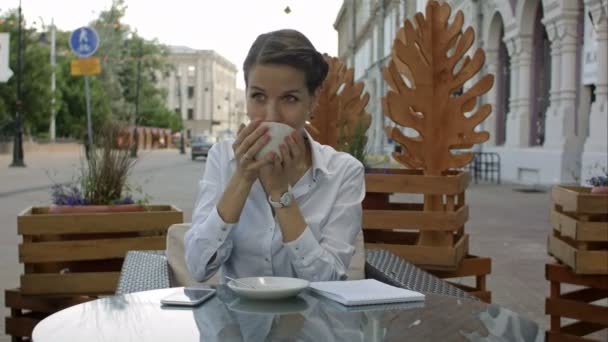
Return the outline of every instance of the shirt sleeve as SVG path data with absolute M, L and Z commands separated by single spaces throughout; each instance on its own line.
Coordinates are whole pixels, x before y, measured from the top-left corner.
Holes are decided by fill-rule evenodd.
M 233 247 L 230 234 L 235 225 L 224 222 L 217 210 L 217 204 L 223 191 L 222 183 L 220 178 L 221 166 L 220 158 L 222 153 L 220 144 L 215 144 L 209 152 L 203 177 L 199 184 L 199 189 L 193 212 L 191 228 L 186 233 L 184 238 L 185 250 L 185 260 L 189 272 L 196 281 L 204 281 L 210 278 L 229 257 Z
M 341 184 L 338 194 L 326 223 L 320 228 L 321 234 L 320 240 L 316 238 L 310 228 L 306 227 L 304 231 L 297 239 L 285 244 L 292 258 L 292 264 L 298 277 L 312 281 L 345 280 L 347 269 L 355 250 L 354 245 L 357 235 L 361 231 L 362 223 L 362 208 L 361 203 L 365 195 L 364 168 L 359 163 L 357 167 L 348 168 L 341 180 Z

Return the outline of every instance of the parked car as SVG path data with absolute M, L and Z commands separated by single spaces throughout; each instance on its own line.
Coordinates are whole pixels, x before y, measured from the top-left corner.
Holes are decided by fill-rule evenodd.
M 195 136 L 190 140 L 191 150 L 191 157 L 193 161 L 198 157 L 208 157 L 208 152 L 211 148 L 215 142 L 215 139 L 209 136 L 200 135 L 202 136 Z

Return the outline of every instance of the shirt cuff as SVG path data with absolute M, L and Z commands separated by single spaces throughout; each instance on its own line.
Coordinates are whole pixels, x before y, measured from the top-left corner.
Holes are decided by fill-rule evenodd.
M 208 236 L 207 239 L 216 242 L 218 247 L 222 245 L 227 239 L 232 230 L 236 223 L 226 223 L 221 217 L 218 212 L 217 207 L 214 207 L 214 210 L 212 210 L 208 219 L 207 227 L 218 227 L 218 229 L 213 230 L 214 236 Z
M 321 252 L 321 247 L 309 227 L 307 226 L 301 235 L 297 239 L 284 244 L 292 256 L 294 264 L 305 267 L 313 263 Z

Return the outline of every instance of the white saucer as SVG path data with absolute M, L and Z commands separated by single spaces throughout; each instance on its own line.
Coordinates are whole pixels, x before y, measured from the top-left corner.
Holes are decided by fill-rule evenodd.
M 252 285 L 254 288 L 232 281 L 227 282 L 228 287 L 240 296 L 251 299 L 276 299 L 292 297 L 298 294 L 309 286 L 309 282 L 306 280 L 296 278 L 282 277 L 249 277 L 247 278 L 241 278 L 237 281 L 247 284 Z
M 242 298 L 239 298 L 228 306 L 230 310 L 244 313 L 261 314 L 290 314 L 305 311 L 309 306 L 307 301 L 298 296 L 280 300 L 268 300 L 264 301 L 260 300 L 254 300 Z

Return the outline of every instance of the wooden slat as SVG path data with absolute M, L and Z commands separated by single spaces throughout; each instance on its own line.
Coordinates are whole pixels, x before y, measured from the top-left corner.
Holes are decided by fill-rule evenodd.
M 568 334 L 561 333 L 556 331 L 548 331 L 546 335 L 547 335 L 547 341 L 550 342 L 599 342 L 596 340 L 594 340 L 576 336 Z
M 36 263 L 66 261 L 101 260 L 119 258 L 123 258 L 129 250 L 163 250 L 166 246 L 166 237 L 160 236 L 158 237 L 148 237 L 113 239 L 85 240 L 75 240 L 51 242 L 28 243 L 19 245 L 19 261 L 22 263 Z
M 95 299 L 95 297 L 81 296 L 75 296 L 60 298 L 41 296 L 26 296 L 22 295 L 19 289 L 12 289 L 8 290 L 5 290 L 5 305 L 10 308 L 30 310 L 37 312 L 48 313 L 53 313 L 65 308 Z
M 564 299 L 554 298 L 546 298 L 545 307 L 546 314 L 575 319 L 598 324 L 602 324 L 608 326 L 608 307 L 606 307 Z
M 466 254 L 468 250 L 468 235 L 465 234 L 453 247 L 447 247 L 443 246 L 439 247 L 411 245 L 400 245 L 380 243 L 365 243 L 366 248 L 371 249 L 375 248 L 380 249 L 384 249 L 404 258 L 404 259 L 421 267 L 427 269 L 435 267 L 442 267 L 450 269 L 456 268 L 459 263 Z
M 604 290 L 608 290 L 608 277 L 604 275 L 577 275 L 567 266 L 556 264 L 545 264 L 545 274 L 546 280 L 568 284 L 586 286 Z
M 440 195 L 455 195 L 464 192 L 469 183 L 469 175 L 466 173 L 459 173 L 455 175 L 445 176 L 424 176 L 420 174 L 390 174 L 368 173 L 365 175 L 366 191 L 370 192 L 389 193 L 410 193 Z
M 560 330 L 561 333 L 573 335 L 578 336 L 585 336 L 600 330 L 607 329 L 608 327 L 598 324 L 587 322 L 582 321 L 578 321 L 561 327 Z
M 440 212 L 397 210 L 363 210 L 363 224 L 364 229 L 396 229 L 400 228 L 405 229 L 409 228 L 414 229 L 440 231 L 456 231 L 467 222 L 469 213 L 468 206 L 463 206 L 456 211 Z
M 491 273 L 491 258 L 480 257 L 474 256 L 466 256 L 461 262 L 457 269 L 453 271 L 428 270 L 429 272 L 438 277 L 444 279 L 449 278 L 453 278 L 471 276 L 477 276 L 486 275 Z
M 578 290 L 574 291 L 564 294 L 559 298 L 570 300 L 574 300 L 576 301 L 590 303 L 601 299 L 608 298 L 608 290 L 603 290 L 592 288 L 585 288 Z
M 492 303 L 492 293 L 491 291 L 479 290 L 481 291 L 476 291 L 470 292 L 470 294 L 478 298 L 484 302 L 489 304 Z
M 21 289 L 23 294 L 41 294 L 74 295 L 78 294 L 89 295 L 114 294 L 120 274 L 120 272 L 99 272 L 97 273 L 79 273 L 57 274 L 30 274 L 21 276 Z
M 19 215 L 17 219 L 18 223 L 18 233 L 22 235 L 42 235 L 65 234 L 85 234 L 131 232 L 158 231 L 166 231 L 170 225 L 183 222 L 183 213 L 171 206 L 172 210 L 164 211 L 128 212 L 116 213 L 93 213 L 71 214 L 31 214 L 32 209 L 26 210 L 24 215 Z
M 608 195 L 600 194 L 590 194 L 591 189 L 587 187 L 557 185 L 552 188 L 552 199 L 554 203 L 562 207 L 564 211 L 568 212 L 583 213 L 595 213 L 602 214 L 607 212 L 608 204 Z
M 5 328 L 6 334 L 16 337 L 30 337 L 36 324 L 40 323 L 40 319 L 28 316 L 22 316 L 18 317 L 5 317 Z
M 559 231 L 562 236 L 566 236 L 579 241 L 608 241 L 608 222 L 584 222 L 553 209 L 551 213 L 551 222 L 552 226 L 555 230 Z
M 580 250 L 570 245 L 559 237 L 553 234 L 548 237 L 548 252 L 556 258 L 569 266 L 578 274 L 608 274 L 608 250 Z

